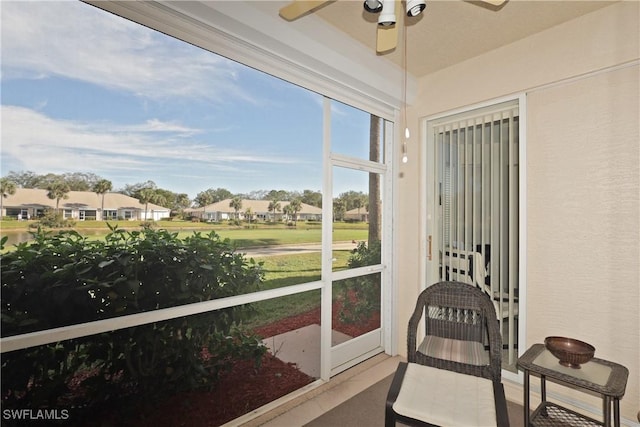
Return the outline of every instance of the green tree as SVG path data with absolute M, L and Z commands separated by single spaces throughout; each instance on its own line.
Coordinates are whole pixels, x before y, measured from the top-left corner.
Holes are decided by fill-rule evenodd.
M 317 191 L 308 190 L 304 190 L 300 198 L 302 203 L 317 207 L 322 207 L 322 193 Z
M 340 199 L 345 203 L 345 210 L 349 210 L 357 208 L 357 204 L 360 203 L 360 207 L 364 206 L 368 199 L 368 195 L 361 192 L 357 192 L 352 190 L 340 194 L 338 197 Z
M 222 188 L 219 188 L 215 189 L 210 189 L 211 193 L 213 196 L 213 203 L 231 198 L 233 197 L 233 195 L 229 190 Z
M 275 222 L 275 216 L 276 212 L 281 210 L 281 206 L 280 202 L 276 199 L 270 202 L 268 206 L 268 211 L 273 213 L 273 219 Z
M 235 197 L 229 190 L 222 188 L 212 189 L 214 188 L 210 188 L 202 192 L 198 193 L 195 199 L 196 204 L 201 207 L 213 203 L 214 203 Z
M 59 201 L 62 199 L 68 199 L 68 194 L 71 190 L 70 191 L 70 186 L 66 183 L 62 181 L 57 181 L 48 185 L 46 189 L 47 191 L 47 196 L 49 199 L 56 200 L 56 213 L 59 213 Z
M 286 204 L 282 209 L 283 213 L 285 214 L 287 221 L 289 220 L 292 215 L 292 208 L 290 204 Z
M 180 193 L 176 195 L 174 210 L 175 209 L 181 214 L 183 213 L 184 209 L 188 208 L 191 206 L 192 202 L 187 193 Z
M 145 210 L 144 219 L 148 221 L 148 204 L 153 202 L 155 199 L 155 190 L 152 188 L 144 188 L 139 191 L 137 198 L 141 203 L 145 205 Z
M 271 190 L 265 195 L 263 199 L 266 200 L 277 200 L 275 201 L 285 200 L 289 199 L 289 195 L 287 191 L 283 190 Z
M 196 205 L 200 207 L 204 207 L 210 204 L 214 203 L 215 197 L 211 190 L 206 190 L 198 193 L 193 201 L 197 204 Z
M 0 189 L 1 193 L 0 202 L 0 219 L 3 214 L 3 203 L 4 199 L 11 195 L 15 194 L 17 187 L 15 183 L 7 178 L 0 178 Z
M 290 207 L 290 212 L 293 217 L 295 223 L 297 224 L 297 213 L 301 211 L 302 207 L 302 203 L 300 199 L 293 199 L 288 206 Z
M 93 191 L 101 197 L 101 219 L 105 221 L 104 208 L 104 203 L 105 193 L 112 191 L 112 182 L 106 179 L 102 179 L 93 185 Z
M 6 179 L 15 183 L 17 187 L 22 188 L 42 188 L 40 184 L 42 180 L 41 176 L 31 171 L 21 171 L 19 172 L 11 171 L 7 174 Z
M 31 171 L 24 171 L 18 172 L 10 171 L 7 177 L 21 188 L 32 188 L 47 189 L 47 187 L 57 182 L 63 182 L 69 185 L 70 191 L 88 191 L 92 189 L 95 184 L 103 178 L 93 173 L 87 172 L 78 172 L 58 174 L 50 173 L 39 175 Z
M 59 175 L 53 175 L 53 180 L 61 180 L 69 185 L 71 191 L 89 191 L 100 181 L 104 179 L 95 174 L 90 172 L 74 172 L 72 173 L 66 173 Z
M 229 207 L 231 207 L 235 212 L 236 219 L 239 219 L 239 212 L 242 207 L 242 201 L 243 200 L 238 197 L 234 197 L 230 202 Z
M 143 183 L 129 184 L 125 185 L 124 189 L 117 191 L 131 197 L 138 198 L 139 192 L 145 189 L 151 188 L 156 190 L 157 186 L 154 181 L 149 180 Z
M 214 195 L 208 190 L 207 190 L 197 194 L 195 199 L 194 200 L 197 206 L 204 208 L 203 209 L 203 213 L 202 218 L 205 219 L 206 210 L 206 206 L 213 203 L 214 197 Z
M 334 199 L 333 208 L 334 221 L 340 221 L 344 219 L 344 215 L 347 209 L 346 210 L 346 205 L 345 201 L 339 198 L 335 198 L 337 199 Z

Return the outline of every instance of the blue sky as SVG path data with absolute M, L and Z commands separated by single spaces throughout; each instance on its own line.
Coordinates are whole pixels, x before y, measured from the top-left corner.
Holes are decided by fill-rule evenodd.
M 2 35 L 2 108 L 1 175 L 12 171 L 32 171 L 38 173 L 91 172 L 113 181 L 114 189 L 149 180 L 168 190 L 187 193 L 191 197 L 208 188 L 226 188 L 235 193 L 276 189 L 321 191 L 322 97 L 316 94 L 79 2 L 48 2 L 1 1 Z M 337 103 L 332 112 L 332 135 L 343 154 L 365 156 L 368 145 L 368 114 Z M 334 194 L 351 189 L 366 192 L 366 185 L 338 178 Z

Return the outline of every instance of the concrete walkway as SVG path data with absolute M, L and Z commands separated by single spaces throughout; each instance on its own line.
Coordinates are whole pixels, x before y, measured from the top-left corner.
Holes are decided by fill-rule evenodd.
M 314 324 L 308 326 L 271 337 L 263 340 L 269 351 L 282 361 L 290 363 L 295 363 L 300 370 L 306 374 L 314 378 L 320 378 L 320 325 Z M 332 346 L 348 341 L 352 337 L 337 331 L 332 331 Z
M 321 251 L 321 243 L 310 243 L 308 244 L 284 245 L 280 245 L 261 247 L 242 249 L 238 251 L 244 253 L 250 257 L 259 257 L 281 255 L 318 252 Z M 352 250 L 357 247 L 357 243 L 349 242 L 335 242 L 332 247 L 333 250 Z

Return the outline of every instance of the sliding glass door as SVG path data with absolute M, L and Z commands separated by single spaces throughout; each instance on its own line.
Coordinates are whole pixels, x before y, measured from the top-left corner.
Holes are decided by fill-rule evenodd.
M 428 282 L 455 280 L 473 284 L 486 292 L 493 299 L 501 327 L 505 352 L 503 359 L 505 367 L 514 369 L 517 355 L 519 305 L 519 261 L 518 257 L 519 239 L 519 104 L 515 101 L 500 104 L 428 122 L 429 156 L 432 162 L 428 179 L 429 212 L 428 231 Z

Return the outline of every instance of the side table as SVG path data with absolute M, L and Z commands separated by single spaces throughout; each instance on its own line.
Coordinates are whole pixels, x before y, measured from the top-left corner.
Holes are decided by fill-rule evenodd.
M 566 367 L 560 364 L 557 358 L 550 353 L 543 344 L 534 344 L 518 359 L 517 366 L 524 371 L 524 427 L 537 426 L 570 425 L 611 427 L 611 409 L 613 405 L 613 415 L 615 427 L 620 427 L 620 418 L 619 401 L 624 395 L 629 372 L 627 368 L 619 364 L 602 359 L 594 358 L 577 368 Z M 602 395 L 603 401 L 603 422 L 582 415 L 554 403 L 548 402 L 546 398 L 546 378 L 550 378 L 559 383 L 592 391 Z M 539 375 L 541 386 L 541 403 L 530 416 L 530 374 Z

